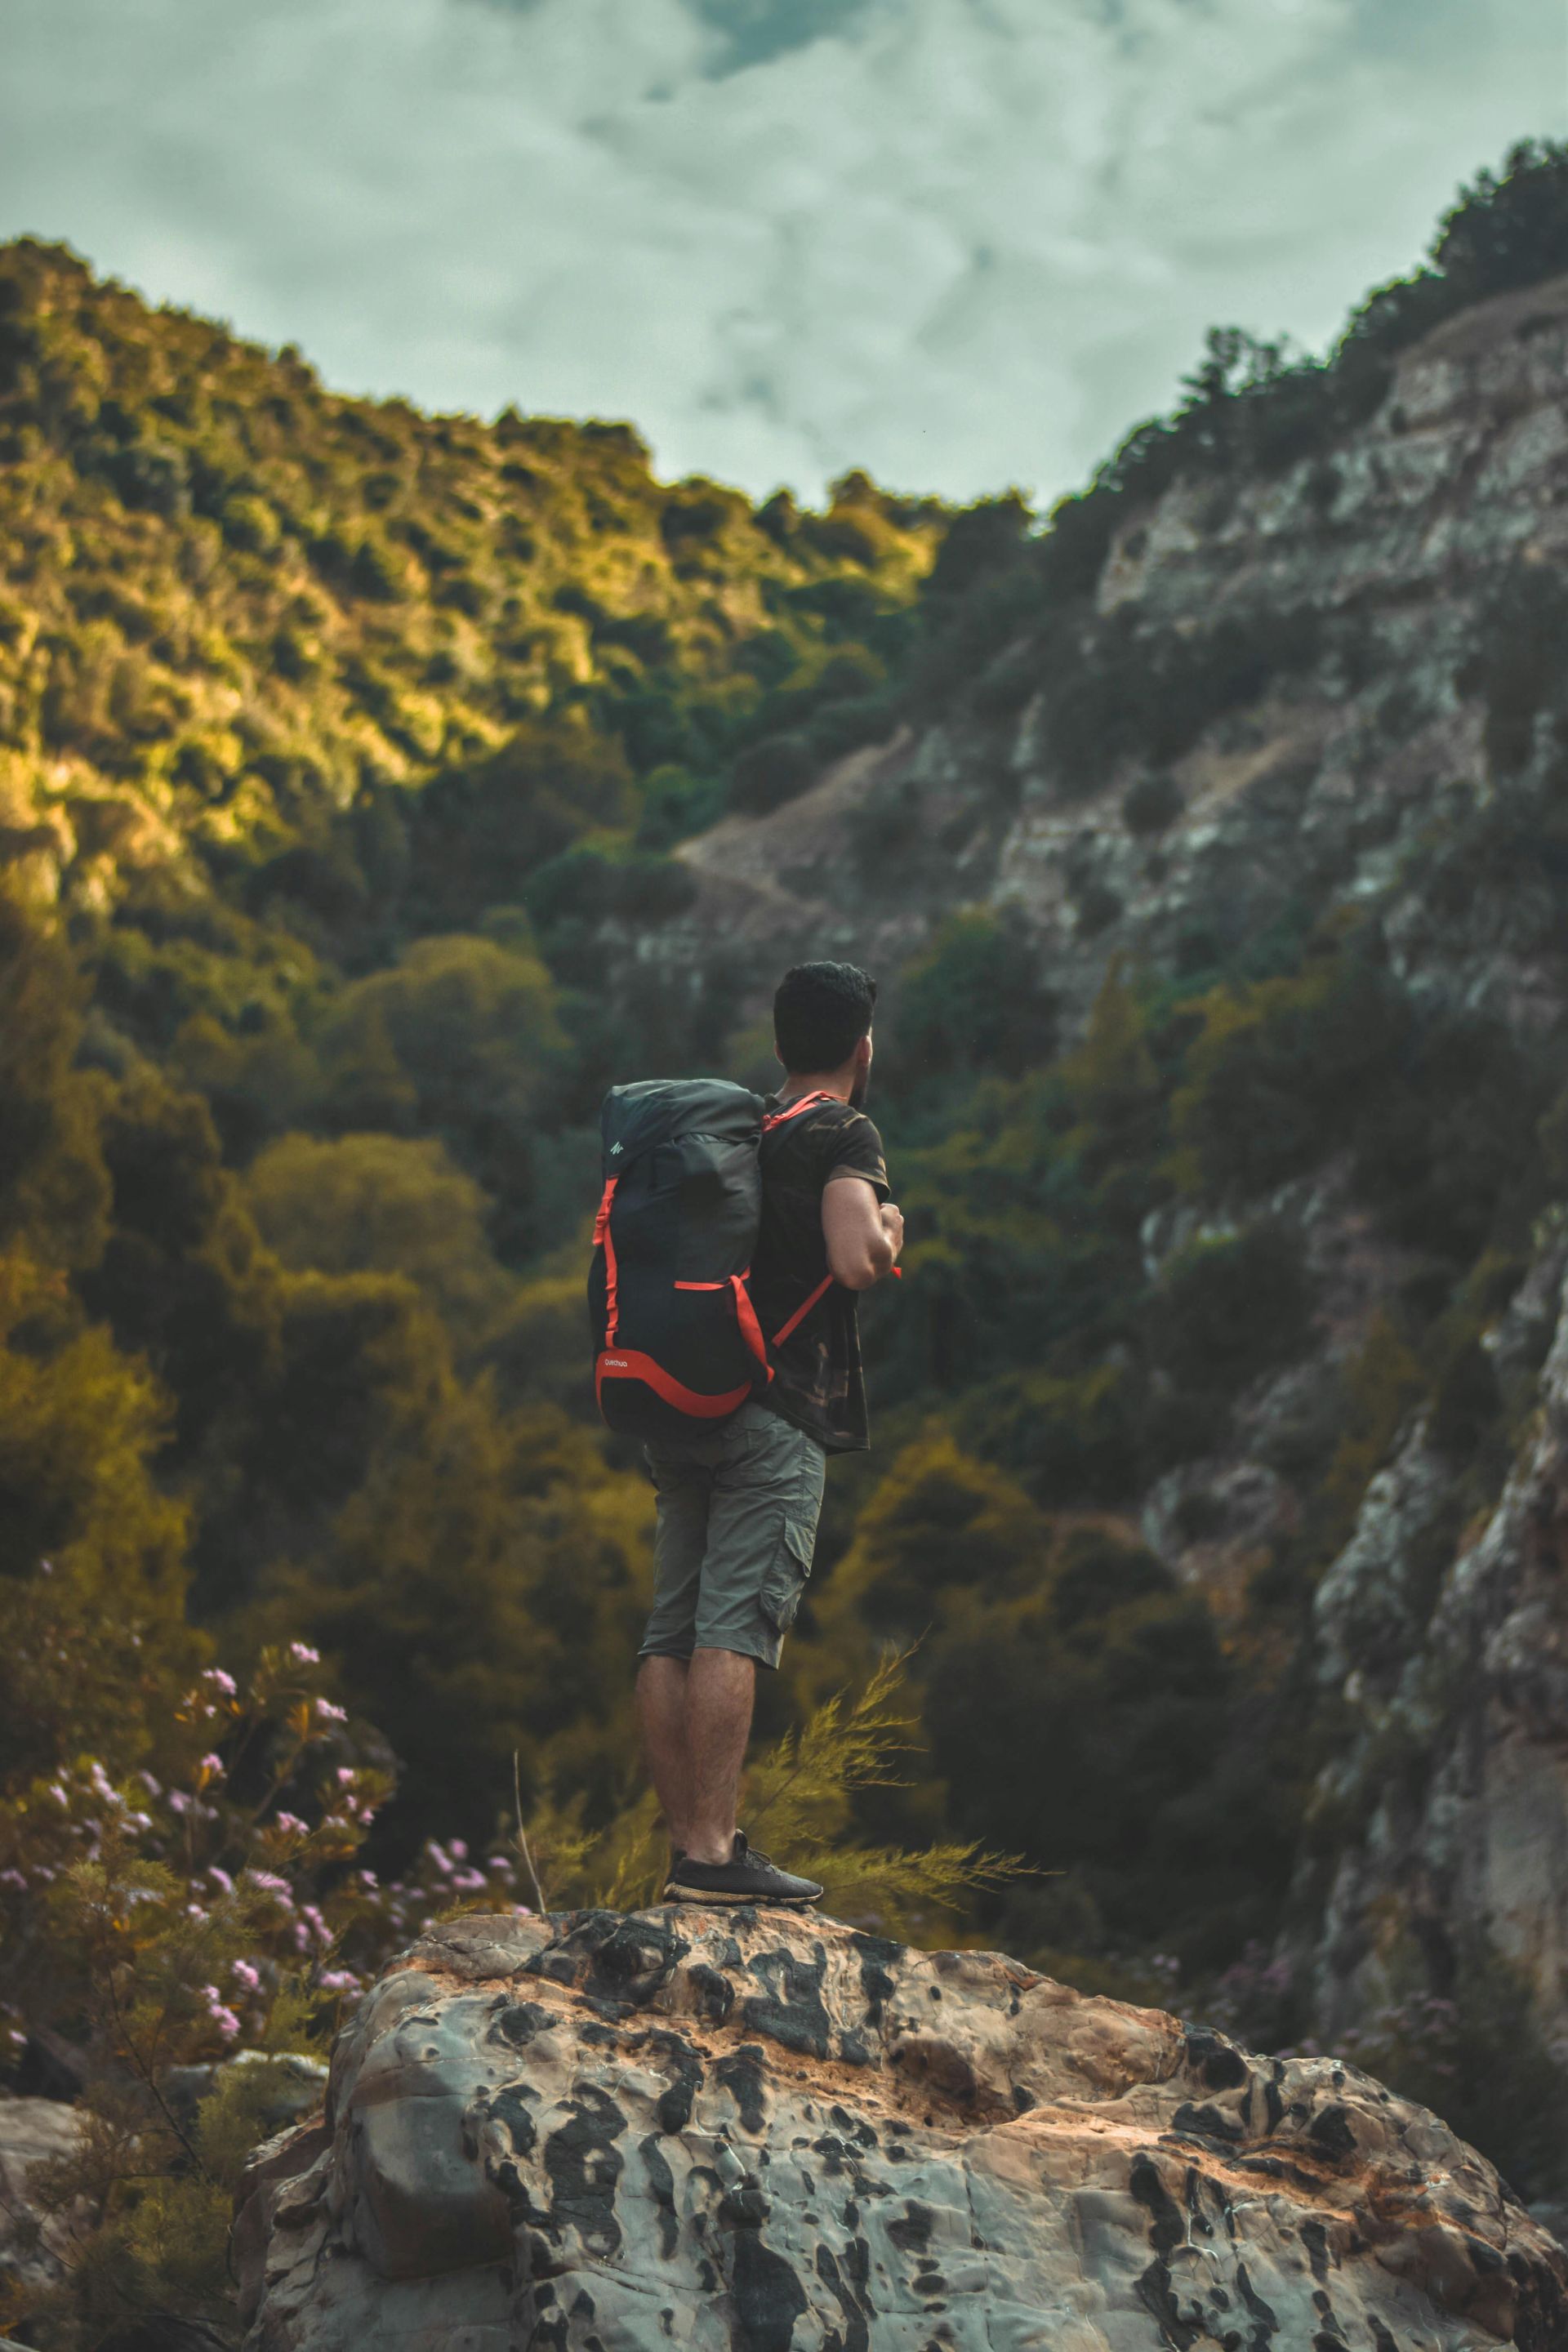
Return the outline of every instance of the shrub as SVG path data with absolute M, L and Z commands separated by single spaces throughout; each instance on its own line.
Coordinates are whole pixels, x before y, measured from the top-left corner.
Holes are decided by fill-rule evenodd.
M 893 1011 L 893 1044 L 899 1067 L 910 1078 L 941 1076 L 957 1069 L 999 1069 L 1012 1075 L 1047 1059 L 1054 1034 L 1054 1006 L 1037 972 L 1035 955 L 1018 926 L 973 908 L 948 917 L 928 949 L 901 975 Z
M 1123 903 L 1116 892 L 1098 878 L 1089 878 L 1079 887 L 1074 898 L 1079 935 L 1086 939 L 1095 937 L 1118 920 L 1123 912 Z
M 1009 1374 L 969 1393 L 955 1415 L 955 1431 L 965 1444 L 1018 1477 L 1036 1501 L 1049 1509 L 1087 1503 L 1105 1504 L 1125 1499 L 1134 1490 L 1141 1465 L 1138 1401 L 1125 1366 L 1104 1362 L 1078 1377 L 1036 1371 Z
M 826 557 L 868 567 L 874 565 L 886 542 L 878 518 L 853 506 L 837 505 L 826 515 L 803 514 L 797 527 L 797 535 Z
M 1076 1872 L 1115 1935 L 1166 1940 L 1204 1907 L 1183 1873 L 1205 1876 L 1216 1867 L 1194 1807 L 1220 1757 L 1227 1674 L 1209 1611 L 1199 1597 L 1177 1593 L 1167 1570 L 1124 1538 L 1089 1529 L 1058 1546 L 1041 1589 L 1025 1603 L 988 1600 L 928 1644 L 926 1717 L 935 1764 L 949 1782 L 951 1819 L 959 1826 L 985 1817 L 1014 1849 L 1044 1870 Z
M 797 732 L 769 736 L 742 751 L 731 766 L 728 793 L 729 804 L 743 814 L 764 815 L 799 795 L 813 781 L 819 764 L 805 736 Z
M 1293 975 L 1211 992 L 1201 1002 L 1203 1030 L 1187 1053 L 1185 1079 L 1173 1101 L 1173 1124 L 1195 1181 L 1222 1192 L 1248 1196 L 1268 1190 L 1319 1161 L 1333 1139 L 1347 1138 L 1387 1099 L 1413 1027 L 1409 1004 L 1378 968 L 1352 950 L 1337 957 L 1320 957 Z
M 755 527 L 782 548 L 787 544 L 796 530 L 800 519 L 800 509 L 792 494 L 785 488 L 773 493 L 757 510 L 752 519 Z
M 1460 1013 L 1430 1017 L 1415 1034 L 1414 1048 L 1358 1121 L 1356 1177 L 1395 1239 L 1463 1264 L 1474 1258 L 1489 1240 L 1518 1239 L 1508 1228 L 1533 1209 L 1530 1185 L 1537 1123 L 1545 1108 L 1550 1080 L 1494 1020 Z
M 900 1647 L 917 1642 L 971 1592 L 1027 1587 L 1043 1565 L 1048 1530 L 1038 1511 L 1014 1480 L 968 1455 L 934 1424 L 899 1454 L 858 1518 L 854 1545 L 839 1566 L 819 1612 L 828 1655 L 840 1660 L 856 1630 Z
M 1522 139 L 1509 151 L 1500 176 L 1484 169 L 1443 220 L 1433 250 L 1433 262 L 1460 302 L 1542 281 L 1568 269 L 1568 146 L 1550 141 Z
M 1330 1558 L 1349 1536 L 1366 1487 L 1386 1458 L 1409 1412 L 1426 1392 L 1426 1372 L 1392 1317 L 1384 1311 L 1373 1316 L 1361 1348 L 1344 1367 L 1337 1436 L 1314 1516 L 1318 1556 Z
M 642 804 L 637 829 L 637 846 L 646 850 L 668 851 L 679 840 L 706 830 L 721 815 L 724 802 L 724 786 L 711 778 L 701 776 L 679 764 L 668 763 L 655 767 L 644 781 Z
M 741 511 L 740 499 L 710 484 L 694 480 L 671 493 L 659 517 L 659 531 L 666 544 L 673 550 L 713 541 L 721 534 L 732 513 Z
M 176 520 L 189 514 L 192 506 L 189 467 L 184 451 L 175 445 L 153 439 L 106 451 L 102 467 L 125 504 Z
M 1019 1863 L 978 1841 L 927 1839 L 912 1851 L 871 1842 L 856 1817 L 858 1801 L 908 1786 L 908 1759 L 921 1748 L 918 1717 L 905 1689 L 905 1658 L 887 1657 L 857 1685 L 833 1691 L 751 1764 L 743 1796 L 748 1822 L 787 1852 L 802 1870 L 819 1876 L 833 1912 L 876 1934 L 927 1935 L 966 1907 L 980 1889 L 1004 1886 L 1021 1874 Z M 650 1791 L 597 1834 L 582 1832 L 580 1810 L 538 1806 L 528 1824 L 530 1846 L 545 1856 L 540 1865 L 552 1896 L 630 1908 L 649 1903 L 665 1878 L 658 1820 Z
M 1492 1362 L 1479 1336 L 1471 1334 L 1454 1348 L 1442 1367 L 1435 1387 L 1427 1434 L 1432 1444 L 1458 1464 L 1470 1460 L 1501 1413 L 1501 1399 Z
M 489 613 L 493 600 L 492 593 L 484 581 L 464 569 L 454 569 L 441 578 L 436 592 L 436 602 L 444 608 L 460 613 L 470 618 L 482 621 Z
M 1462 693 L 1482 692 L 1487 702 L 1486 749 L 1494 772 L 1501 777 L 1514 773 L 1525 765 L 1532 751 L 1537 716 L 1544 709 L 1564 709 L 1563 659 L 1568 645 L 1568 583 L 1535 565 L 1515 565 L 1479 617 L 1476 647 L 1455 681 Z
M 1167 1261 L 1148 1310 L 1147 1326 L 1154 1357 L 1179 1388 L 1228 1394 L 1304 1348 L 1310 1326 L 1310 1296 L 1300 1238 L 1281 1225 L 1263 1222 L 1233 1237 L 1194 1242 Z
M 1016 489 L 996 497 L 982 499 L 954 515 L 949 523 L 926 584 L 927 598 L 940 600 L 969 595 L 980 582 L 1016 564 L 1027 542 L 1034 518 L 1027 504 Z
M 406 560 L 381 532 L 368 527 L 351 552 L 346 571 L 346 583 L 353 594 L 375 602 L 395 602 L 407 592 L 410 583 Z
M 527 887 L 525 904 L 548 942 L 554 929 L 568 919 L 592 926 L 613 918 L 637 923 L 658 924 L 683 911 L 696 893 L 696 880 L 688 868 L 670 859 L 644 853 L 618 856 L 587 845 L 568 850 L 540 867 Z
M 16 2062 L 28 2029 L 52 2025 L 80 2049 L 85 2074 L 80 2148 L 33 2181 L 37 2201 L 67 2229 L 70 2262 L 62 2288 L 30 2296 L 0 2284 L 0 2320 L 84 2326 L 96 2340 L 132 2325 L 178 2331 L 181 2321 L 227 2329 L 233 2294 L 226 2258 L 233 2196 L 245 2156 L 276 2125 L 270 2109 L 292 2086 L 289 2057 L 321 2052 L 340 2011 L 426 1916 L 450 1909 L 518 1907 L 520 1859 L 500 1852 L 476 1868 L 463 1845 L 429 1845 L 408 1879 L 385 1885 L 353 1861 L 391 1782 L 384 1763 L 323 1692 L 316 1654 L 300 1642 L 262 1653 L 243 1686 L 218 1667 L 201 1672 L 171 1709 L 160 1771 L 112 1776 L 90 1752 L 28 1783 L 11 1782 L 0 1802 L 0 1895 L 7 1931 L 0 1978 L 0 2022 Z M 239 2051 L 258 2054 L 251 2066 L 212 2070 Z
M 631 773 L 618 741 L 596 734 L 579 718 L 565 716 L 527 721 L 498 752 L 443 772 L 419 794 L 408 822 L 410 884 L 405 908 L 407 919 L 421 929 L 458 929 L 479 909 L 520 901 L 535 869 L 593 828 L 626 826 L 637 814 Z
M 237 494 L 226 500 L 220 519 L 226 539 L 243 551 L 262 555 L 270 553 L 278 547 L 281 535 L 278 519 L 271 506 L 265 499 L 251 494 Z
M 1121 816 L 1130 832 L 1141 835 L 1163 832 L 1182 814 L 1184 803 L 1181 789 L 1173 777 L 1162 772 L 1142 776 L 1129 788 L 1121 802 Z
M 421 1289 L 446 1321 L 459 1352 L 468 1352 L 480 1343 L 509 1304 L 510 1286 L 491 1252 L 486 1230 L 489 1204 L 478 1185 L 456 1167 L 439 1141 L 366 1133 L 323 1140 L 293 1132 L 269 1144 L 254 1161 L 246 1179 L 246 1196 L 262 1237 L 289 1269 L 340 1275 L 372 1272 L 403 1276 Z
M 826 763 L 888 735 L 896 722 L 896 703 L 889 695 L 881 692 L 830 698 L 817 706 L 805 732 L 815 760 Z

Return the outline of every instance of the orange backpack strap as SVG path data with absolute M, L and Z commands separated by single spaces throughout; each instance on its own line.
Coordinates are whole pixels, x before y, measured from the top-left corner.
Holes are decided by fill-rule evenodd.
M 815 1306 L 833 1286 L 834 1277 L 830 1273 L 810 1293 L 795 1312 L 773 1336 L 772 1346 L 777 1347 L 786 1340 Z
M 605 1345 L 615 1345 L 618 1319 L 617 1269 L 614 1243 L 610 1229 L 610 1217 L 618 1178 L 612 1177 L 606 1181 L 595 1219 L 593 1239 L 594 1245 L 604 1249 L 605 1281 Z
M 818 1089 L 797 1098 L 763 1119 L 763 1131 L 765 1135 L 777 1126 L 817 1107 L 843 1099 Z M 830 1274 L 814 1288 L 801 1305 L 773 1337 L 771 1344 L 777 1348 L 790 1336 L 810 1311 L 833 1286 L 834 1277 Z
M 825 1091 L 818 1090 L 796 1098 L 777 1111 L 767 1115 L 762 1122 L 763 1132 L 766 1134 L 781 1124 L 789 1121 L 810 1108 L 841 1099 Z
M 752 1301 L 747 1285 L 747 1274 L 730 1276 L 738 1324 L 745 1344 L 770 1383 L 774 1377 L 773 1367 L 768 1363 L 766 1343 Z

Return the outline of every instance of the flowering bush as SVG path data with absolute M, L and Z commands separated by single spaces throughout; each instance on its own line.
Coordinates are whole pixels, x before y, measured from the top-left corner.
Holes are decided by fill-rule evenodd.
M 47 2023 L 77 2049 L 84 2076 L 79 2149 L 34 2179 L 42 2204 L 69 2232 L 69 2272 L 58 2288 L 0 2307 L 0 2326 L 28 2316 L 52 2344 L 97 2343 L 125 2323 L 172 2311 L 220 2326 L 230 2314 L 226 2243 L 232 2195 L 247 2154 L 288 2109 L 289 2063 L 320 2049 L 374 1970 L 427 1921 L 464 1908 L 520 1908 L 517 1870 L 506 1853 L 474 1861 L 461 1841 L 429 1842 L 404 1878 L 384 1882 L 355 1858 L 394 1782 L 372 1735 L 359 1733 L 324 1690 L 318 1653 L 300 1642 L 265 1649 L 243 1685 L 216 1664 L 199 1672 L 173 1711 L 173 1768 L 115 1775 L 91 1755 L 38 1779 L 0 1804 L 0 2057 L 22 2058 L 29 2029 Z M 215 2069 L 215 2061 L 256 2053 L 246 2067 Z
M 476 1864 L 461 1841 L 428 1843 L 409 1875 L 391 1883 L 352 1863 L 393 1786 L 391 1771 L 321 1688 L 319 1654 L 299 1642 L 262 1652 L 243 1692 L 224 1668 L 204 1669 L 175 1711 L 187 1754 L 168 1780 L 141 1769 L 117 1782 L 93 1756 L 40 1780 L 0 1806 L 0 1912 L 6 1928 L 0 1965 L 0 2032 L 18 2057 L 29 2025 L 48 2015 L 67 2031 L 110 1958 L 141 1955 L 174 1929 L 194 1952 L 213 1947 L 215 1981 L 196 1990 L 187 2036 L 205 2045 L 185 2054 L 210 2057 L 229 2047 L 261 2046 L 279 1989 L 295 1979 L 332 1999 L 347 1998 L 429 1916 L 475 1905 L 504 1909 L 518 1902 L 518 1870 L 504 1853 Z

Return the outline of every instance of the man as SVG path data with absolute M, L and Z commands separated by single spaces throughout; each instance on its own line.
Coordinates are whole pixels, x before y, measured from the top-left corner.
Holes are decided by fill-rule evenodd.
M 757 1668 L 774 1669 L 811 1568 L 827 1454 L 866 1448 L 868 1437 L 857 1319 L 857 1296 L 891 1273 L 903 1242 L 902 1217 L 890 1202 L 880 1137 L 862 1110 L 871 1066 L 875 983 L 852 965 L 816 961 L 789 971 L 774 996 L 775 1050 L 785 1074 L 762 1139 L 763 1213 L 750 1286 L 775 1370 L 764 1401 L 751 1401 L 718 1430 L 647 1447 L 658 1495 L 655 1601 L 642 1648 L 637 1695 L 645 1748 L 673 1850 L 665 1898 L 695 1903 L 811 1903 L 821 1886 L 780 1869 L 750 1847 L 736 1821 L 740 1780 L 752 1720 Z

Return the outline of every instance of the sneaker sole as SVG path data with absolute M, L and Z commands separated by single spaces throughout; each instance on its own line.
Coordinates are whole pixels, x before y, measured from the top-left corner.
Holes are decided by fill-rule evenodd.
M 667 1902 L 701 1906 L 808 1907 L 823 1899 L 820 1895 L 785 1897 L 765 1895 L 754 1893 L 727 1893 L 692 1889 L 671 1883 L 666 1885 L 662 1899 Z

